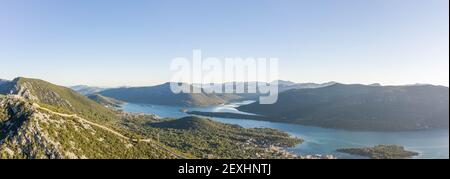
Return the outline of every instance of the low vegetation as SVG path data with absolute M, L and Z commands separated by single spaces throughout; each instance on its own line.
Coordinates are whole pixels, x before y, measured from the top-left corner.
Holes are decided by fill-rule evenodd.
M 226 158 L 230 159 L 243 158 L 295 158 L 295 156 L 280 149 L 287 147 L 292 147 L 303 141 L 297 138 L 292 137 L 286 133 L 277 130 L 265 128 L 258 128 L 248 129 L 235 125 L 230 125 L 217 122 L 208 119 L 195 117 L 187 117 L 180 119 L 166 119 L 160 122 L 128 121 L 124 125 L 128 127 L 130 131 L 135 131 L 147 137 L 160 141 L 166 145 L 177 149 L 185 153 L 189 153 L 198 158 Z
M 401 159 L 410 158 L 419 155 L 419 153 L 405 150 L 403 146 L 393 145 L 378 145 L 374 147 L 360 148 L 354 148 L 338 149 L 337 151 L 339 152 L 362 156 L 367 157 L 373 159 Z
M 51 84 L 41 80 L 21 78 L 16 78 L 5 91 L 12 91 L 13 93 L 0 97 L 0 158 L 115 158 L 296 158 L 296 156 L 282 150 L 284 147 L 293 146 L 299 143 L 300 139 L 293 138 L 286 133 L 271 129 L 247 129 L 233 125 L 228 125 L 206 119 L 194 117 L 179 119 L 160 119 L 153 115 L 133 114 L 111 108 L 109 109 L 67 88 Z

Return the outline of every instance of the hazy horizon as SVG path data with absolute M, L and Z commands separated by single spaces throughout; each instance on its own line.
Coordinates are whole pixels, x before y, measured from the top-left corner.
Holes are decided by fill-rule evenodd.
M 309 81 L 304 82 L 292 81 L 293 80 L 278 79 L 282 81 L 292 82 L 296 84 L 304 84 L 311 83 L 315 84 L 336 83 L 349 85 L 354 84 L 367 85 L 371 85 L 378 84 L 382 86 L 399 86 L 420 85 L 429 85 L 440 86 L 449 87 L 449 85 L 432 84 L 428 83 L 420 83 L 400 84 L 384 84 L 375 82 L 373 83 L 345 83 L 337 81 L 332 81 L 334 80 L 323 82 L 307 82 Z M 167 83 L 175 83 L 177 82 L 170 81 L 160 82 L 156 82 L 147 84 L 139 85 L 128 85 L 106 86 L 102 86 L 86 84 L 81 84 L 67 85 L 59 84 L 56 82 L 49 81 L 45 79 L 29 77 L 25 77 L 21 76 L 19 77 L 27 78 L 38 79 L 42 80 L 47 81 L 54 84 L 67 87 L 86 86 L 90 87 L 111 88 L 133 87 L 141 87 L 152 86 L 161 85 Z M 6 80 L 11 81 L 18 77 L 16 77 L 12 79 L 8 79 L 2 78 L 0 76 L 0 80 Z M 234 81 L 235 82 L 239 83 L 243 83 L 245 82 L 239 81 Z M 227 81 L 222 83 L 229 83 L 233 81 Z M 194 83 L 188 83 L 191 84 L 196 84 Z M 253 82 L 255 81 L 250 81 Z
M 209 1 L 205 0 L 189 1 L 154 1 L 141 0 L 131 1 L 83 0 L 78 1 L 62 0 L 7 0 L 0 2 L 0 79 L 10 80 L 19 76 L 42 79 L 63 86 L 83 85 L 109 87 L 128 86 L 147 86 L 161 84 L 170 80 L 169 62 L 175 57 L 192 57 L 192 49 L 201 49 L 206 57 L 277 57 L 280 62 L 280 79 L 301 83 L 309 82 L 322 83 L 333 81 L 348 84 L 368 84 L 379 83 L 384 85 L 428 84 L 449 86 L 449 0 L 390 0 L 368 1 L 351 0 L 339 1 L 328 0 L 308 1 L 287 0 Z

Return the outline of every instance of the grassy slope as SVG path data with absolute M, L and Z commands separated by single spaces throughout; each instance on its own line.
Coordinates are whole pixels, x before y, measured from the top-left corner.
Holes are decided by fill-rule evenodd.
M 40 105 L 46 107 L 55 111 L 67 113 L 72 113 L 77 114 L 86 118 L 94 120 L 98 122 L 105 122 L 110 121 L 118 119 L 117 118 L 116 114 L 112 111 L 95 102 L 80 94 L 68 88 L 60 86 L 55 85 L 42 80 L 24 78 L 20 78 L 15 80 L 18 85 L 23 86 L 31 90 L 31 93 L 36 96 L 39 100 Z

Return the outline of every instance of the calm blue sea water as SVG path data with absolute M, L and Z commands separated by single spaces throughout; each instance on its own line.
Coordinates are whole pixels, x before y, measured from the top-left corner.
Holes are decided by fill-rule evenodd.
M 357 158 L 359 157 L 336 152 L 336 149 L 350 147 L 367 147 L 379 144 L 395 144 L 405 146 L 406 149 L 421 153 L 417 158 L 449 158 L 449 130 L 443 130 L 420 131 L 408 132 L 364 132 L 340 130 L 290 124 L 262 121 L 238 119 L 212 118 L 215 120 L 226 123 L 239 125 L 247 128 L 264 127 L 278 129 L 289 133 L 292 135 L 303 138 L 305 142 L 287 150 L 301 155 L 314 154 L 332 154 L 340 158 Z M 167 117 L 178 118 L 188 116 L 180 110 L 185 109 L 192 111 L 219 112 L 230 112 L 248 114 L 236 110 L 235 107 L 252 102 L 253 101 L 246 101 L 244 102 L 215 106 L 194 108 L 190 108 L 156 105 L 133 104 L 127 103 L 121 108 L 125 111 L 139 113 L 155 114 L 161 117 Z

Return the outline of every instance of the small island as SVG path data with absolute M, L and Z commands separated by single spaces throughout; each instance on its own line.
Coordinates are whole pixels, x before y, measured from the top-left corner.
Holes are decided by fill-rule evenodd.
M 336 151 L 349 154 L 362 156 L 371 158 L 372 159 L 405 159 L 413 157 L 419 155 L 419 153 L 405 150 L 403 146 L 393 145 L 378 145 L 374 147 L 360 148 L 349 148 L 339 149 Z

